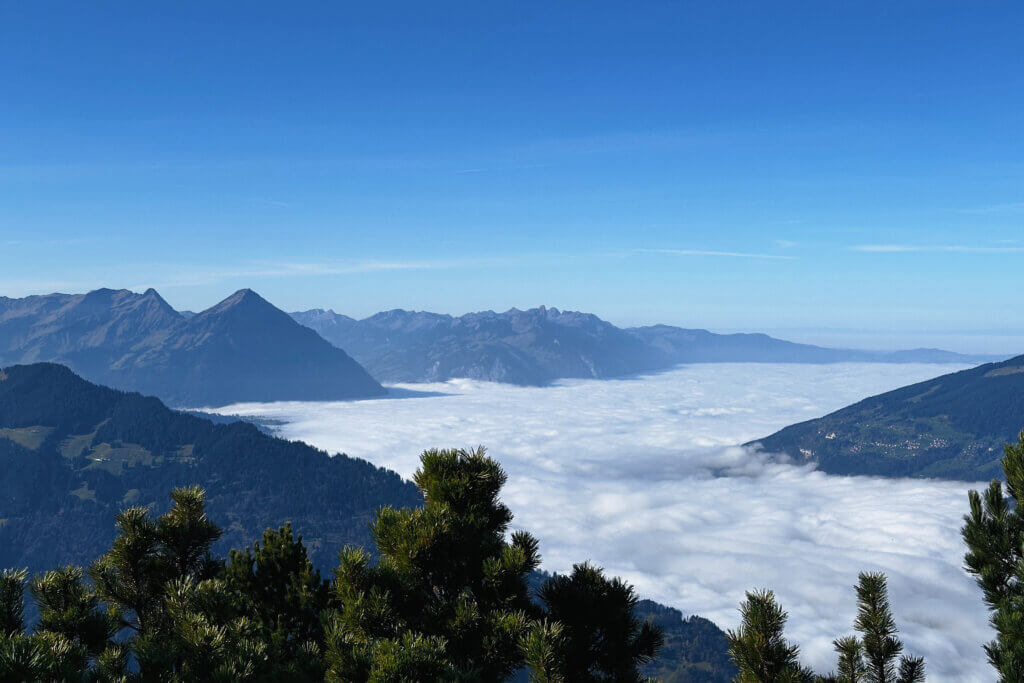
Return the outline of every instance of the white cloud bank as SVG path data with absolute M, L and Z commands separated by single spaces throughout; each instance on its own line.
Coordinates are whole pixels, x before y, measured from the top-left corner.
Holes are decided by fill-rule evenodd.
M 516 525 L 539 536 L 545 569 L 563 571 L 588 558 L 633 582 L 641 594 L 732 628 L 745 588 L 773 588 L 790 614 L 789 636 L 801 644 L 805 662 L 824 672 L 835 667 L 831 639 L 850 632 L 855 610 L 853 585 L 860 570 L 883 570 L 889 575 L 893 605 L 908 651 L 927 656 L 931 681 L 993 680 L 980 645 L 991 637 L 978 589 L 961 568 L 963 552 L 959 531 L 969 485 L 961 483 L 830 476 L 802 467 L 774 463 L 734 445 L 766 435 L 788 424 L 820 415 L 864 397 L 959 368 L 929 365 L 827 365 L 707 364 L 638 379 L 566 382 L 549 388 L 524 388 L 463 380 L 403 388 L 442 394 L 437 396 L 334 403 L 247 404 L 225 407 L 221 412 L 269 416 L 286 421 L 281 433 L 332 451 L 344 451 L 411 476 L 425 447 L 486 445 L 510 475 L 504 497 L 516 515 Z

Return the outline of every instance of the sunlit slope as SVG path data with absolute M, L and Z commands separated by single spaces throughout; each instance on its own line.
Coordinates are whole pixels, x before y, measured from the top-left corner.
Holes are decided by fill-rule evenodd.
M 1024 355 L 1003 362 L 986 364 L 874 396 L 820 418 L 793 425 L 756 442 L 767 451 L 787 454 L 798 462 L 813 461 L 824 471 L 843 474 L 865 474 L 983 480 L 1001 476 L 999 464 L 1005 442 L 1015 441 L 1024 424 Z

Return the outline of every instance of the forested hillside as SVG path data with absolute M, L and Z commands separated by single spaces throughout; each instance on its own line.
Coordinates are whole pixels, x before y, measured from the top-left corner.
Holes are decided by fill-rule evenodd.
M 157 512 L 165 508 L 171 487 L 198 484 L 206 488 L 209 512 L 220 520 L 226 530 L 217 547 L 220 552 L 250 544 L 267 528 L 289 520 L 304 534 L 315 562 L 329 565 L 345 543 L 368 544 L 367 522 L 381 505 L 416 505 L 419 499 L 414 487 L 396 474 L 342 454 L 333 457 L 308 445 L 274 438 L 245 423 L 221 424 L 166 408 L 158 399 L 90 384 L 59 364 L 14 366 L 0 371 L 0 526 L 0 565 L 44 569 L 69 562 L 86 563 L 113 538 L 115 514 L 126 505 L 152 506 Z
M 1014 442 L 1024 423 L 1024 355 L 1008 360 L 942 376 L 869 398 L 820 418 L 790 426 L 772 435 L 752 443 L 770 452 L 785 453 L 798 462 L 814 462 L 824 471 L 841 474 L 936 477 L 970 480 L 986 480 L 1002 476 L 1000 465 L 1004 444 Z

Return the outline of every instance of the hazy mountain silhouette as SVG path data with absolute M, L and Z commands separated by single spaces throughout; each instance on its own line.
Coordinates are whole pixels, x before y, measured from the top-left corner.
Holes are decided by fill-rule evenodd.
M 666 369 L 682 363 L 709 362 L 778 362 L 823 363 L 855 361 L 892 362 L 982 362 L 988 358 L 928 349 L 894 352 L 880 352 L 834 349 L 784 341 L 761 334 L 716 334 L 708 331 L 661 325 L 621 329 L 591 314 L 541 307 L 524 311 L 513 309 L 503 313 L 489 311 L 458 316 L 395 309 L 360 320 L 319 308 L 290 314 L 299 322 L 319 332 L 326 339 L 351 354 L 377 378 L 387 382 L 428 382 L 464 377 L 526 385 L 542 385 L 561 378 L 608 378 Z
M 0 364 L 46 361 L 64 363 L 88 379 L 119 388 L 152 394 L 176 405 L 221 405 L 235 401 L 326 400 L 373 396 L 385 391 L 355 360 L 248 289 L 240 291 L 211 308 L 188 318 L 176 312 L 152 288 L 143 294 L 103 289 L 81 295 L 56 294 L 15 299 L 0 298 Z
M 527 385 L 544 384 L 560 378 L 614 377 L 666 367 L 663 361 L 653 356 L 641 339 L 592 315 L 542 307 L 525 311 L 513 309 L 504 313 L 484 312 L 455 317 L 440 314 L 394 310 L 377 314 L 359 321 L 327 311 L 317 310 L 291 314 L 298 321 L 315 329 L 335 345 L 347 349 L 377 377 L 388 382 L 440 381 L 455 377 L 465 377 Z

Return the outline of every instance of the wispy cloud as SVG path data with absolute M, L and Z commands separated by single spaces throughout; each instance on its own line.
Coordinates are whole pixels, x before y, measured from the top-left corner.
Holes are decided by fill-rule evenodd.
M 797 260 L 796 256 L 762 253 L 726 251 L 722 250 L 690 249 L 638 249 L 637 252 L 644 253 L 656 253 L 677 255 L 684 256 L 695 256 L 718 257 L 752 259 L 777 260 Z
M 133 289 L 144 289 L 148 287 L 165 287 L 210 285 L 233 279 L 325 276 L 394 271 L 437 269 L 453 267 L 453 262 L 435 261 L 380 261 L 336 262 L 265 262 L 261 261 L 224 267 L 204 266 L 175 267 L 154 265 L 153 270 L 168 273 L 154 281 L 150 281 L 130 287 Z
M 1024 202 L 1011 202 L 970 208 L 960 210 L 964 213 L 981 214 L 996 214 L 1001 213 L 1024 212 Z
M 0 241 L 0 247 L 11 247 L 9 248 L 22 247 L 55 246 L 71 246 L 83 244 L 91 240 L 84 238 L 66 238 L 64 239 L 47 239 L 43 240 L 21 239 L 17 239 Z
M 93 282 L 82 280 L 76 281 L 48 279 L 0 279 L 0 297 L 7 296 L 12 296 L 16 297 L 46 294 L 58 292 L 71 293 L 79 292 L 94 288 L 98 286 Z
M 962 245 L 921 245 L 899 244 L 868 244 L 849 247 L 850 250 L 862 252 L 877 253 L 914 253 L 933 252 L 956 253 L 1024 253 L 1024 246 L 1012 246 L 1008 245 L 994 246 Z
M 289 208 L 293 205 L 291 203 L 274 199 L 268 198 L 255 197 L 249 199 L 248 202 L 253 205 L 277 208 Z

